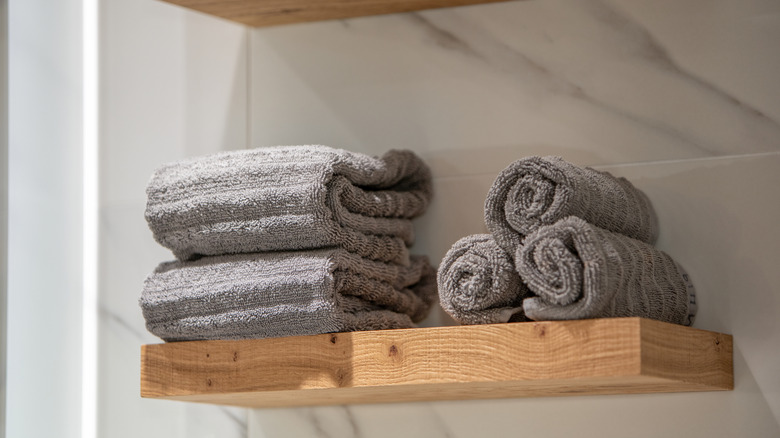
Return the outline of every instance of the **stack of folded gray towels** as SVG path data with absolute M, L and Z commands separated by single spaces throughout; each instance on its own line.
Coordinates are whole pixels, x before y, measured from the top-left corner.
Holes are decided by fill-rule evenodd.
M 558 157 L 528 157 L 515 162 L 500 173 L 489 191 L 485 205 L 485 223 L 490 234 L 471 235 L 456 242 L 446 255 L 439 268 L 438 280 L 441 305 L 454 319 L 465 324 L 477 324 L 532 320 L 561 320 L 637 316 L 690 326 L 696 313 L 695 294 L 687 274 L 671 257 L 653 246 L 658 234 L 657 217 L 648 198 L 628 181 L 594 169 L 575 166 Z
M 323 146 L 291 146 L 228 152 L 169 164 L 156 171 L 147 189 L 146 219 L 156 241 L 172 251 L 178 260 L 161 264 L 145 281 L 140 303 L 149 331 L 166 341 L 262 338 L 360 330 L 406 328 L 423 319 L 437 300 L 436 273 L 425 257 L 408 254 L 414 238 L 412 219 L 424 213 L 432 197 L 431 172 L 424 162 L 411 151 L 393 150 L 378 158 Z

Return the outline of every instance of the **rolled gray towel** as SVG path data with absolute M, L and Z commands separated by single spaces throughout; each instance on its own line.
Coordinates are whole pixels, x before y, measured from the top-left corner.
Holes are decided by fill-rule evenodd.
M 559 320 L 638 316 L 674 323 L 688 325 L 692 317 L 689 312 L 689 289 L 683 274 L 670 256 L 648 244 L 626 236 L 601 229 L 578 217 L 568 217 L 552 225 L 541 227 L 527 236 L 515 257 L 518 272 L 536 297 L 528 298 L 522 303 L 526 316 L 534 320 Z
M 420 158 L 411 151 L 393 150 L 378 158 L 323 146 L 288 146 L 228 152 L 172 163 L 157 170 L 147 188 L 148 199 L 145 216 L 156 240 L 183 261 L 206 255 L 311 249 L 339 246 L 358 255 L 376 260 L 408 264 L 407 246 L 414 241 L 411 219 L 425 212 L 432 195 L 431 171 Z
M 599 227 L 650 243 L 657 239 L 658 225 L 656 215 L 648 198 L 628 181 L 590 168 L 581 168 L 565 161 L 559 157 L 538 157 L 534 156 L 521 159 L 511 164 L 498 175 L 488 193 L 485 204 L 485 224 L 500 246 L 513 257 L 523 238 L 541 226 L 553 224 L 567 216 L 578 216 Z
M 457 321 L 466 324 L 485 324 L 527 320 L 522 313 L 522 301 L 531 294 L 521 280 L 510 257 L 496 244 L 492 236 L 488 234 L 479 234 L 465 237 L 456 242 L 443 258 L 437 275 L 440 302 L 444 310 Z
M 333 332 L 411 327 L 426 316 L 436 299 L 435 272 L 425 257 L 412 256 L 410 266 L 406 267 L 367 260 L 341 249 L 249 254 L 208 257 L 189 262 L 176 261 L 161 264 L 146 280 L 139 302 L 149 331 L 166 341 L 217 339 L 246 339 L 317 334 Z

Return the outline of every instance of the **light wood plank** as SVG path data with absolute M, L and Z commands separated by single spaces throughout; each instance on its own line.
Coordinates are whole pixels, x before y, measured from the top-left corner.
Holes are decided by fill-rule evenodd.
M 641 319 L 642 353 L 642 375 L 652 376 L 685 382 L 705 384 L 712 382 L 727 389 L 733 389 L 733 341 L 732 336 L 713 332 L 705 332 L 707 336 L 702 336 L 701 330 L 687 329 L 679 330 L 672 335 L 667 324 L 651 320 Z
M 732 336 L 637 318 L 620 318 L 558 322 L 540 322 L 345 333 L 299 337 L 235 341 L 203 341 L 147 345 L 142 347 L 141 396 L 147 397 L 253 407 L 290 406 L 566 395 L 728 390 L 733 388 Z
M 164 1 L 251 26 L 266 26 L 357 17 L 364 16 L 417 11 L 427 9 L 507 1 L 509 0 L 315 0 L 162 0 Z

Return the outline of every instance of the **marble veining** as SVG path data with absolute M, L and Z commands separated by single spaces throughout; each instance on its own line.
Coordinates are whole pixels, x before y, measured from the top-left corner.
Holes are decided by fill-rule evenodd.
M 453 432 L 437 408 L 435 403 L 394 404 L 291 408 L 293 409 L 259 409 L 250 411 L 249 428 L 252 437 L 281 437 L 354 438 L 390 438 L 397 437 L 454 438 L 460 435 Z
M 348 438 L 359 438 L 362 436 L 349 406 L 337 406 L 324 409 L 304 408 L 302 412 L 307 420 L 311 422 L 318 435 L 324 438 L 335 438 L 339 437 Z
M 492 35 L 489 27 L 476 25 L 470 21 L 467 13 L 454 10 L 445 12 L 436 11 L 408 14 L 408 21 L 425 29 L 425 33 L 442 49 L 455 51 L 483 62 L 508 74 L 526 72 L 536 84 L 542 85 L 552 94 L 558 94 L 590 104 L 597 110 L 605 111 L 630 123 L 646 127 L 681 141 L 698 152 L 711 155 L 729 152 L 706 138 L 710 133 L 693 131 L 697 127 L 681 123 L 672 116 L 673 112 L 667 117 L 643 114 L 639 108 L 634 109 L 613 101 L 574 76 L 551 65 Z M 619 8 L 598 0 L 586 0 L 566 4 L 547 2 L 550 8 L 570 9 L 575 8 L 582 13 L 581 20 L 589 20 L 599 25 L 603 34 L 616 41 L 619 57 L 661 74 L 668 74 L 681 86 L 689 88 L 691 93 L 699 93 L 736 120 L 742 121 L 748 130 L 769 138 L 780 139 L 780 123 L 747 103 L 721 89 L 716 85 L 679 66 L 662 44 L 642 25 L 621 12 Z M 553 47 L 559 40 L 546 31 L 543 35 Z M 761 150 L 779 150 L 780 144 L 764 144 Z M 645 85 L 638 81 L 633 86 L 640 87 Z
M 780 102 L 757 104 L 754 91 L 761 83 L 721 81 L 706 64 L 691 60 L 689 42 L 667 38 L 657 27 L 682 26 L 674 20 L 677 6 L 671 2 L 656 5 L 665 21 L 643 12 L 638 3 L 590 0 L 574 1 L 546 0 L 504 3 L 266 29 L 252 30 L 250 53 L 253 74 L 251 110 L 251 142 L 254 146 L 318 142 L 376 153 L 391 147 L 410 147 L 433 159 L 437 176 L 457 176 L 465 173 L 498 172 L 502 163 L 519 154 L 560 154 L 588 164 L 601 164 L 678 159 L 776 151 L 780 149 Z M 754 62 L 742 69 L 780 74 L 780 56 L 766 57 L 752 46 L 710 45 L 696 47 L 697 52 L 708 54 L 726 50 Z M 689 33 L 721 35 L 724 27 L 741 23 L 736 15 L 733 23 L 692 21 Z M 492 152 L 479 160 L 473 160 L 475 150 Z M 780 39 L 780 24 L 769 29 Z M 753 6 L 754 14 L 767 14 L 759 6 Z
M 238 431 L 238 437 L 245 438 L 248 434 L 248 428 L 247 413 L 245 409 L 232 407 L 219 406 L 219 411 L 232 421 L 234 425 Z
M 120 315 L 110 310 L 103 304 L 98 304 L 98 310 L 99 314 L 103 321 L 113 329 L 113 330 L 122 331 L 139 342 L 148 342 L 149 338 L 149 334 L 139 326 L 128 321 Z

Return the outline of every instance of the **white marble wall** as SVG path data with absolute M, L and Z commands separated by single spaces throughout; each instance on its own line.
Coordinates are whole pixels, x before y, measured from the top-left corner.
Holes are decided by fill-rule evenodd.
M 534 0 L 252 30 L 152 0 L 102 0 L 101 91 L 100 437 L 467 437 L 532 434 L 543 436 L 777 436 L 780 432 L 780 351 L 778 243 L 780 148 L 780 3 L 770 0 L 705 0 L 655 1 Z M 153 169 L 165 161 L 224 149 L 319 142 L 374 154 L 395 147 L 414 149 L 428 159 L 434 169 L 437 197 L 429 213 L 417 222 L 419 239 L 415 249 L 437 261 L 460 236 L 484 231 L 481 204 L 494 175 L 513 160 L 529 154 L 558 154 L 580 164 L 596 166 L 630 179 L 649 194 L 658 209 L 663 230 L 658 245 L 685 265 L 697 286 L 701 302 L 696 327 L 735 334 L 736 388 L 734 392 L 469 401 L 314 408 L 251 410 L 247 422 L 245 410 L 138 398 L 138 352 L 141 344 L 159 341 L 145 331 L 137 300 L 143 278 L 170 253 L 154 244 L 143 220 L 144 187 Z M 447 323 L 439 314 L 428 323 Z
M 485 194 L 496 173 L 516 158 L 531 154 L 557 154 L 582 165 L 592 165 L 629 178 L 650 195 L 660 215 L 662 231 L 658 245 L 687 267 L 701 296 L 697 327 L 734 334 L 736 387 L 734 392 L 470 401 L 315 408 L 252 410 L 249 419 L 249 437 L 467 437 L 511 435 L 627 437 L 631 436 L 778 436 L 780 432 L 780 352 L 775 348 L 780 342 L 780 275 L 777 266 L 780 168 L 780 3 L 774 1 L 706 0 L 656 1 L 535 0 L 253 30 L 250 39 L 250 141 L 253 146 L 320 143 L 376 154 L 393 147 L 412 148 L 426 157 L 434 168 L 437 197 L 429 213 L 418 221 L 419 240 L 415 248 L 437 260 L 460 236 L 484 231 L 482 208 Z
M 172 259 L 172 254 L 155 243 L 144 219 L 145 187 L 154 169 L 167 161 L 221 150 L 247 147 L 247 31 L 244 27 L 191 12 L 154 0 L 102 0 L 101 5 L 101 86 L 99 320 L 99 413 L 98 436 L 116 438 L 180 438 L 203 437 L 237 438 L 246 436 L 246 410 L 144 399 L 140 399 L 140 345 L 161 341 L 147 332 L 137 303 L 143 280 L 159 262 Z

